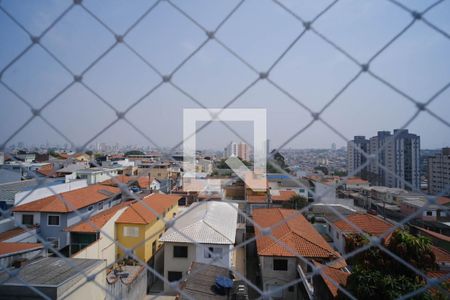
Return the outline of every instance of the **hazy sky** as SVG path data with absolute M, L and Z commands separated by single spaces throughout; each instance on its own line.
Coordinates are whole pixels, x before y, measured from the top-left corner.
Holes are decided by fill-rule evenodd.
M 390 47 L 371 63 L 371 70 L 418 101 L 425 102 L 438 90 L 450 81 L 450 40 L 418 21 Z M 290 50 L 270 74 L 271 79 L 314 111 L 318 111 L 360 70 L 355 64 L 311 32 L 307 32 Z M 339 1 L 312 26 L 362 62 L 366 61 L 411 21 L 411 15 L 385 0 Z M 245 2 L 216 34 L 219 39 L 258 70 L 265 71 L 303 30 L 301 23 L 271 1 L 255 0 Z M 367 74 L 363 74 L 322 114 L 323 118 L 347 138 L 357 135 L 375 136 L 377 130 L 391 130 L 401 126 L 414 114 L 416 106 Z M 222 107 L 259 76 L 212 39 L 173 76 L 173 82 L 206 106 L 212 108 Z M 126 36 L 125 40 L 163 74 L 168 74 L 207 38 L 206 34 L 164 0 Z M 85 83 L 113 106 L 122 111 L 158 84 L 162 79 L 124 45 L 119 44 L 82 77 Z M 114 36 L 80 7 L 75 7 L 50 31 L 42 38 L 42 42 L 75 74 L 82 72 L 88 65 L 114 43 Z M 115 113 L 82 85 L 75 84 L 43 110 L 43 116 L 77 145 L 85 143 L 116 118 Z M 199 108 L 197 104 L 168 84 L 163 84 L 128 113 L 127 118 L 161 146 L 170 147 L 182 140 L 182 114 L 184 108 Z M 72 76 L 60 66 L 39 46 L 35 46 L 3 73 L 2 80 L 37 109 L 72 81 Z M 245 93 L 230 107 L 267 109 L 268 133 L 272 148 L 280 145 L 312 120 L 309 113 L 263 79 Z M 72 1 L 3 1 L 0 5 L 35 35 L 39 35 Z M 155 1 L 95 1 L 83 0 L 83 4 L 118 34 L 122 34 Z M 0 144 L 14 133 L 31 115 L 30 109 L 0 84 Z M 173 1 L 207 29 L 214 29 L 234 7 L 238 1 Z M 29 37 L 0 10 L 0 71 L 31 42 Z M 408 128 L 422 138 L 422 148 L 437 148 L 450 145 L 450 128 L 424 112 Z M 316 122 L 310 128 L 287 144 L 287 148 L 303 148 L 330 147 L 334 141 L 340 147 L 346 142 L 320 122 Z M 64 139 L 37 117 L 8 143 L 65 143 Z M 98 137 L 95 141 L 110 143 L 152 145 L 124 121 L 119 121 Z M 198 135 L 198 148 L 222 148 L 229 142 L 238 139 L 221 124 L 215 124 Z M 292 1 L 282 1 L 305 20 L 310 20 L 332 1 Z M 450 34 L 450 0 L 430 10 L 426 18 Z M 450 89 L 438 97 L 428 108 L 448 122 L 450 114 Z M 252 125 L 247 122 L 232 124 L 246 139 L 252 139 Z M 422 10 L 434 1 L 402 1 L 413 9 Z

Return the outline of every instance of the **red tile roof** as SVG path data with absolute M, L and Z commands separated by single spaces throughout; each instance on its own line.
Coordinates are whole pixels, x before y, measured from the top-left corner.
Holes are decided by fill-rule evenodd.
M 288 201 L 294 196 L 298 194 L 294 191 L 279 191 L 279 195 L 271 195 L 271 196 L 272 201 Z
M 351 178 L 347 178 L 346 183 L 347 184 L 368 184 L 368 181 L 360 178 L 358 177 L 349 177 Z
M 149 176 L 137 176 L 119 175 L 107 180 L 101 182 L 100 184 L 104 185 L 113 186 L 118 186 L 118 184 L 128 184 L 133 181 L 137 181 L 138 184 L 140 188 L 148 188 L 150 184 L 150 180 Z
M 449 203 L 450 203 L 450 198 L 446 197 L 440 197 L 437 199 L 437 203 L 440 205 L 445 205 Z
M 327 286 L 331 294 L 336 298 L 338 295 L 338 287 L 335 285 L 337 284 L 342 287 L 345 287 L 347 283 L 347 280 L 350 275 L 350 273 L 339 270 L 319 263 L 315 261 L 314 262 L 315 266 L 321 268 L 321 270 L 320 275 Z
M 391 228 L 393 224 L 378 217 L 370 214 L 364 213 L 354 213 L 345 217 L 347 221 L 353 224 L 364 232 L 373 235 L 379 236 L 383 234 Z M 359 233 L 356 229 L 344 220 L 342 219 L 335 222 L 334 225 L 339 229 L 345 233 Z
M 99 230 L 121 209 L 131 205 L 134 202 L 123 202 L 93 216 L 87 220 L 71 226 L 65 229 L 65 231 L 74 232 L 79 232 L 94 233 L 99 232 Z
M 447 236 L 430 230 L 423 228 L 415 226 L 412 226 L 423 232 L 431 236 L 440 240 L 446 241 L 449 242 L 450 240 L 450 236 Z
M 157 217 L 152 210 L 148 209 L 150 208 L 154 210 L 158 215 L 160 215 L 171 207 L 178 204 L 178 201 L 183 197 L 180 195 L 152 194 L 143 199 L 132 204 L 130 206 L 126 211 L 122 213 L 120 217 L 116 221 L 116 223 L 133 224 L 149 224 L 155 221 Z
M 50 196 L 18 206 L 13 209 L 14 212 L 44 212 L 67 213 L 99 202 L 111 198 L 112 196 L 120 193 L 120 188 L 112 187 L 97 184 L 86 187 Z
M 16 227 L 18 228 L 14 228 L 1 233 L 0 234 L 0 242 L 4 241 L 19 235 L 27 231 L 28 230 L 22 229 L 24 228 Z
M 253 218 L 256 224 L 264 228 L 270 227 L 276 225 L 272 231 L 272 235 L 277 241 L 268 236 L 263 236 L 257 225 L 255 225 L 255 231 L 257 239 L 257 247 L 258 255 L 269 256 L 280 256 L 293 257 L 297 254 L 304 257 L 313 258 L 332 259 L 340 257 L 339 253 L 333 250 L 331 247 L 307 220 L 301 214 L 294 210 L 274 208 L 253 209 Z M 288 250 L 284 245 L 286 245 L 295 252 L 295 254 Z
M 250 203 L 267 203 L 267 196 L 265 195 L 248 195 L 247 198 L 247 202 Z
M 48 164 L 37 169 L 36 172 L 47 177 L 56 177 L 56 171 L 53 166 L 54 165 Z
M 450 264 L 450 253 L 443 249 L 432 245 L 431 248 L 431 249 L 434 254 L 436 258 L 436 263 L 441 264 L 441 263 L 445 263 Z
M 17 253 L 18 252 L 23 252 L 29 250 L 35 250 L 43 248 L 43 245 L 38 243 L 18 243 L 0 242 L 0 256 Z

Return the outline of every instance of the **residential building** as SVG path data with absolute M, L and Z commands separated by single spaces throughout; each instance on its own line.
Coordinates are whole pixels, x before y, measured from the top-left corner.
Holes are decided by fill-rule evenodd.
M 365 213 L 355 213 L 347 215 L 344 220 L 340 218 L 336 220 L 330 221 L 325 218 L 328 224 L 328 235 L 332 238 L 334 247 L 342 254 L 346 254 L 346 236 L 350 234 L 359 234 L 362 232 L 370 236 L 376 236 L 380 237 L 393 227 L 393 224 L 380 218 L 380 217 Z
M 36 290 L 50 299 L 96 299 L 101 300 L 106 298 L 105 286 L 106 284 L 106 262 L 102 260 L 90 259 L 72 259 L 68 258 L 62 259 L 54 257 L 48 257 L 29 263 L 17 270 L 17 275 L 12 277 L 6 272 L 0 273 L 0 299 L 42 299 L 43 297 L 34 291 Z M 90 282 L 87 278 L 91 278 Z M 33 289 L 28 288 L 33 286 Z
M 122 200 L 119 188 L 111 187 L 97 184 L 82 188 L 45 197 L 13 208 L 14 217 L 17 224 L 25 226 L 39 226 L 38 234 L 43 238 L 52 242 L 55 249 L 60 249 L 69 245 L 69 233 L 63 230 L 79 222 L 84 218 L 92 216 L 121 202 Z
M 390 171 L 385 174 L 386 179 L 385 186 L 392 187 L 401 188 L 409 190 L 414 189 L 420 190 L 420 137 L 414 134 L 409 133 L 407 129 L 395 129 L 393 135 L 386 138 L 387 147 L 386 148 L 386 168 Z
M 438 194 L 442 194 L 450 196 L 450 147 L 442 149 L 441 153 L 434 156 L 428 157 L 428 192 L 434 195 Z
M 178 201 L 183 197 L 179 195 L 152 194 L 132 204 L 125 210 L 115 222 L 116 226 L 117 240 L 122 246 L 132 250 L 135 255 L 143 262 L 148 262 L 159 248 L 161 244 L 158 240 L 166 229 L 166 222 L 175 217 L 178 211 Z M 122 258 L 126 256 L 122 247 L 118 247 L 118 256 Z
M 416 213 L 415 219 L 420 219 L 426 221 L 450 221 L 450 198 L 444 197 L 438 197 L 436 200 L 436 204 L 427 204 L 426 198 L 420 196 L 413 199 L 405 200 L 400 203 L 400 211 L 402 215 L 406 217 Z M 416 212 L 424 207 L 426 205 L 426 209 L 418 214 Z
M 395 129 L 392 135 L 389 131 L 379 131 L 376 136 L 368 140 L 363 136 L 355 136 L 353 140 L 348 142 L 347 153 L 347 164 L 348 174 L 357 176 L 369 180 L 371 184 L 392 187 L 401 188 L 410 190 L 420 188 L 420 137 L 414 134 L 409 133 L 407 129 Z M 366 163 L 368 154 L 374 156 L 374 160 L 370 162 L 367 166 L 361 167 Z
M 345 185 L 345 189 L 350 190 L 360 190 L 363 188 L 368 188 L 369 186 L 369 181 L 358 177 L 351 177 L 346 179 L 344 185 Z
M 214 201 L 206 201 L 192 204 L 188 209 L 178 216 L 172 226 L 164 233 L 160 239 L 164 244 L 164 277 L 170 282 L 178 281 L 186 275 L 192 263 L 196 262 L 214 265 L 223 267 L 225 266 L 229 269 L 233 269 L 233 257 L 236 251 L 231 251 L 236 241 L 236 237 L 238 210 L 238 205 L 230 202 Z M 173 291 L 165 281 L 164 291 Z
M 234 157 L 238 157 L 243 160 L 248 161 L 250 161 L 250 146 L 245 143 L 241 142 L 239 143 L 231 142 L 224 150 L 224 152 L 225 158 Z
M 103 259 L 107 261 L 107 265 L 110 265 L 114 263 L 117 257 L 117 247 L 116 243 L 117 239 L 116 227 L 115 222 L 119 217 L 133 202 L 123 202 L 103 211 L 85 220 L 66 228 L 65 231 L 69 233 L 69 256 L 73 258 Z
M 386 166 L 386 148 L 385 143 L 386 145 L 387 138 L 391 136 L 391 133 L 388 131 L 378 131 L 376 136 L 370 138 L 369 147 L 369 153 L 372 155 L 376 155 L 377 159 L 373 161 L 369 164 L 368 178 L 372 185 L 384 185 L 386 181 L 386 173 L 385 169 L 379 166 Z
M 74 173 L 76 173 L 76 178 L 88 180 L 87 181 L 88 184 L 94 184 L 102 182 L 118 175 L 119 171 L 118 168 L 90 168 L 88 169 L 84 169 L 78 170 Z
M 367 174 L 368 166 L 361 167 L 366 163 L 367 159 L 366 157 L 369 152 L 369 141 L 363 136 L 355 136 L 353 140 L 349 141 L 347 144 L 347 170 L 349 175 L 354 176 L 358 176 L 364 179 L 367 179 Z
M 315 297 L 315 292 L 311 276 L 313 269 L 311 265 L 315 262 L 326 264 L 338 270 L 347 272 L 345 260 L 335 251 L 306 219 L 303 215 L 294 210 L 276 208 L 254 209 L 253 218 L 256 225 L 255 231 L 257 251 L 261 273 L 263 289 L 271 293 L 271 297 L 275 299 L 300 299 L 305 297 L 311 299 Z M 272 236 L 263 233 L 259 228 L 270 228 L 275 226 L 270 232 Z

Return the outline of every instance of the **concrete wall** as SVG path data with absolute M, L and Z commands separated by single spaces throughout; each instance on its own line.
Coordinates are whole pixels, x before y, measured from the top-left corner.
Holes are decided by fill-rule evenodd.
M 315 187 L 314 202 L 327 203 L 336 203 L 336 188 L 332 186 L 324 184 L 317 182 L 315 182 Z M 319 196 L 321 196 L 320 200 Z
M 282 257 L 260 256 L 259 258 L 264 292 L 274 288 L 278 286 L 282 286 L 298 278 L 296 258 L 292 257 Z M 290 292 L 287 288 L 277 294 L 272 296 L 273 299 L 297 299 L 297 286 L 293 285 Z M 273 259 L 288 259 L 288 267 L 287 271 L 277 271 L 273 270 Z M 277 297 L 275 296 L 280 294 L 281 294 L 281 297 Z
M 200 244 L 202 245 L 197 245 L 196 248 L 195 261 L 201 263 L 215 265 L 221 267 L 227 266 L 231 269 L 232 263 L 232 253 L 230 253 L 230 252 L 232 245 L 227 245 L 207 244 Z M 222 258 L 217 260 L 215 260 L 212 258 L 208 258 L 204 255 L 208 254 L 208 251 L 206 249 L 209 247 L 219 248 L 222 249 Z
M 106 293 L 106 300 L 115 299 L 144 299 L 146 294 L 147 286 L 147 274 L 146 270 L 143 266 L 139 273 L 131 283 L 127 285 L 123 284 L 120 280 L 118 280 L 111 284 L 107 283 L 106 282 L 106 286 L 108 293 Z
M 168 271 L 175 271 L 182 272 L 184 277 L 191 264 L 196 258 L 196 248 L 195 244 L 180 243 L 164 242 L 164 277 L 168 280 Z M 173 255 L 173 246 L 188 246 L 188 258 L 175 258 Z M 173 291 L 165 281 L 164 286 L 164 290 L 168 292 Z

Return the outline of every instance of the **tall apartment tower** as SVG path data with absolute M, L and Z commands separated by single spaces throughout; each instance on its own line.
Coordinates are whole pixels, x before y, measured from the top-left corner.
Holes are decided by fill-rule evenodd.
M 382 186 L 386 185 L 386 174 L 385 169 L 379 166 L 386 166 L 386 150 L 385 146 L 387 138 L 391 136 L 391 133 L 388 131 L 378 131 L 376 136 L 370 138 L 369 143 L 369 154 L 374 155 L 378 158 L 369 164 L 368 179 L 372 185 L 377 185 Z
M 226 158 L 234 156 L 234 157 L 238 157 L 243 160 L 249 161 L 250 159 L 250 151 L 249 146 L 245 143 L 242 142 L 240 143 L 231 142 L 225 149 L 224 152 Z
M 450 147 L 442 149 L 441 153 L 434 156 L 428 157 L 428 192 L 433 195 L 440 194 L 450 196 L 450 191 L 447 189 L 450 189 Z
M 364 153 L 368 154 L 369 148 L 369 140 L 366 139 L 365 136 L 355 136 L 353 140 L 349 141 L 347 145 L 347 166 L 348 174 L 350 175 L 358 176 L 367 180 L 368 176 L 368 166 L 361 168 L 361 166 L 367 161 L 366 157 Z
M 393 135 L 386 137 L 385 144 L 386 142 L 385 165 L 388 172 L 385 172 L 385 186 L 408 189 L 420 189 L 420 137 L 414 134 L 409 133 L 407 129 L 395 129 Z
M 376 159 L 370 162 L 366 168 L 364 168 L 354 174 L 370 181 L 371 185 L 376 185 L 408 189 L 420 189 L 420 137 L 414 134 L 409 133 L 407 129 L 395 129 L 393 135 L 388 131 L 379 131 L 376 136 L 372 137 L 368 140 L 363 136 L 355 136 L 354 140 L 349 142 L 347 151 L 348 167 L 349 175 L 366 162 L 366 157 L 355 149 L 358 147 L 365 152 L 376 157 Z

